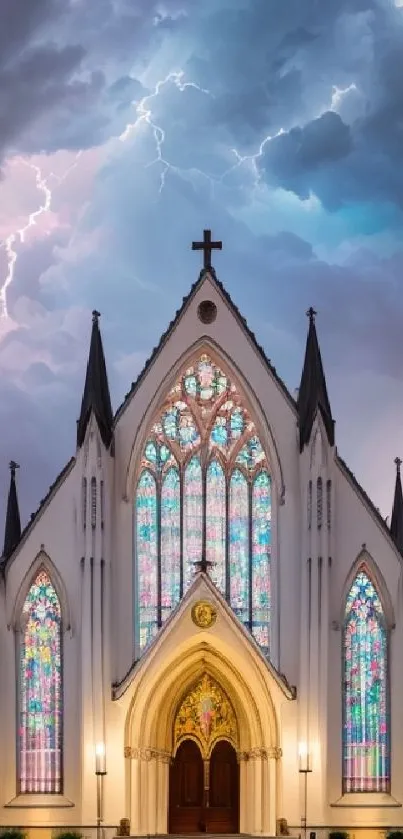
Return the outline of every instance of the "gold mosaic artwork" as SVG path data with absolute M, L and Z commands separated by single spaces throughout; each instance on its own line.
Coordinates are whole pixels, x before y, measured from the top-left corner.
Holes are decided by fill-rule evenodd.
M 214 625 L 217 617 L 217 612 L 213 604 L 208 601 L 198 601 L 193 605 L 191 613 L 192 619 L 196 626 L 203 629 L 206 629 Z
M 238 739 L 237 723 L 234 710 L 228 697 L 219 685 L 209 675 L 205 673 L 183 700 L 177 713 L 174 726 L 174 734 L 175 748 L 185 737 L 192 737 L 198 741 L 204 756 L 208 756 L 215 741 L 220 738 L 228 739 L 236 748 Z

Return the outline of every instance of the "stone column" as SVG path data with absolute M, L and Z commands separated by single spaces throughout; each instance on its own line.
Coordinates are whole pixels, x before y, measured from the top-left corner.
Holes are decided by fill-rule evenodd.
M 140 766 L 140 814 L 139 835 L 146 835 L 149 833 L 148 826 L 148 772 L 148 765 L 144 757 L 143 753 L 141 753 Z
M 147 833 L 153 835 L 157 832 L 157 757 L 155 753 L 151 752 L 151 754 L 147 754 L 147 774 L 148 778 L 147 805 Z
M 129 758 L 131 763 L 130 768 L 131 783 L 130 788 L 131 792 L 130 801 L 130 811 L 131 833 L 133 835 L 139 834 L 140 830 L 140 808 L 141 804 L 140 793 L 140 759 L 138 751 L 136 749 L 136 757 Z
M 239 827 L 241 835 L 249 832 L 249 800 L 250 798 L 249 793 L 250 791 L 248 785 L 248 767 L 246 753 L 242 752 L 238 754 L 239 769 L 240 799 L 240 822 Z
M 260 754 L 253 755 L 253 767 L 254 789 L 254 810 L 253 831 L 255 834 L 259 834 L 263 832 L 262 829 L 262 758 Z
M 160 753 L 158 757 L 157 766 L 157 819 L 156 832 L 165 836 L 168 832 L 168 818 L 169 796 L 169 772 L 171 757 L 168 753 Z

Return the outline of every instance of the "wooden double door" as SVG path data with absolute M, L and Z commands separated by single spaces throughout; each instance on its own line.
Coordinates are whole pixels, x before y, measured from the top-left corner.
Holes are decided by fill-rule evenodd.
M 223 740 L 216 743 L 209 760 L 205 762 L 196 743 L 191 740 L 185 740 L 179 747 L 170 769 L 169 802 L 169 832 L 174 834 L 191 833 L 239 833 L 239 767 L 235 750 L 228 742 Z

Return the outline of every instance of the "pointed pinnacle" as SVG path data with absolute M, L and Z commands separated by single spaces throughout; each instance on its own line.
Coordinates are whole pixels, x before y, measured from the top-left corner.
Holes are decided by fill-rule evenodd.
M 92 322 L 94 323 L 98 323 L 98 320 L 101 315 L 102 314 L 98 311 L 94 309 L 92 312 Z
M 9 466 L 11 473 L 11 474 L 14 478 L 16 470 L 20 468 L 20 465 L 13 460 L 11 462 L 10 460 Z
M 400 474 L 400 467 L 402 463 L 402 460 L 398 457 L 397 456 L 394 460 L 396 467 L 397 474 Z

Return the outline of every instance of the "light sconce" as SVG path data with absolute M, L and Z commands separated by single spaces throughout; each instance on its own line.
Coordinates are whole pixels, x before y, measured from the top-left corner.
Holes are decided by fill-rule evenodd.
M 102 742 L 98 742 L 95 747 L 95 775 L 106 775 L 106 753 L 105 744 Z

